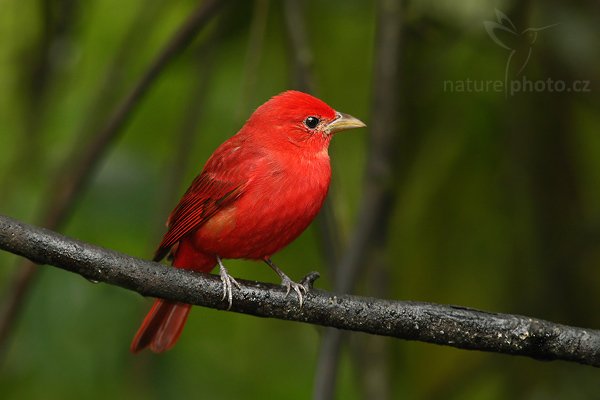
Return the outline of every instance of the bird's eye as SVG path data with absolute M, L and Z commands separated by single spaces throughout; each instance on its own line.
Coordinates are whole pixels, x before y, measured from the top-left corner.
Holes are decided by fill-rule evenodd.
M 319 118 L 312 116 L 310 116 L 306 118 L 304 122 L 306 126 L 310 129 L 312 129 L 316 128 L 320 121 Z

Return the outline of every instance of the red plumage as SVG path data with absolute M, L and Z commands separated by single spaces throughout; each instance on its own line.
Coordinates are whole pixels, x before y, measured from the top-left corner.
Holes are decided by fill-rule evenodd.
M 287 91 L 269 100 L 255 111 L 239 132 L 216 149 L 169 217 L 167 231 L 156 252 L 154 260 L 159 261 L 171 252 L 174 267 L 209 273 L 218 262 L 217 258 L 240 258 L 270 261 L 270 257 L 297 237 L 316 216 L 326 197 L 330 181 L 331 169 L 327 150 L 333 133 L 340 130 L 364 126 L 360 121 L 348 115 L 338 113 L 322 101 L 307 94 L 294 91 Z M 131 352 L 137 352 L 147 347 L 156 352 L 165 351 L 174 345 L 182 330 L 190 309 L 189 305 L 158 299 L 144 320 L 131 345 Z M 290 289 L 290 283 L 302 301 L 298 285 L 286 280 L 285 275 L 273 266 Z M 227 272 L 222 268 L 221 273 L 225 283 Z

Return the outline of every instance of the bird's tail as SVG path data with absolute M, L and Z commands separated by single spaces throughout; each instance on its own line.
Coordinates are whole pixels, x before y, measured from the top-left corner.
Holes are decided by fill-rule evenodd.
M 133 353 L 137 353 L 148 347 L 154 352 L 158 353 L 166 351 L 175 345 L 182 331 L 191 308 L 189 304 L 174 302 L 162 299 L 157 299 L 149 312 L 144 319 L 131 344 L 130 351 Z
M 132 353 L 137 353 L 149 347 L 151 351 L 158 353 L 166 351 L 173 347 L 181 334 L 190 311 L 192 305 L 161 299 L 157 299 L 149 312 L 144 319 L 131 344 L 130 349 Z M 192 242 L 184 240 L 180 242 L 170 250 L 173 256 L 173 267 L 202 272 L 210 272 L 215 264 L 215 257 L 198 251 L 194 247 Z M 160 254 L 160 247 L 154 260 L 159 261 L 164 254 Z

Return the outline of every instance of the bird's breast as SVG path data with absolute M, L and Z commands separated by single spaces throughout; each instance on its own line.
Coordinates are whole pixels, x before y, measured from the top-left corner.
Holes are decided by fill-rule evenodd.
M 249 182 L 243 195 L 235 202 L 217 213 L 198 230 L 196 242 L 204 251 L 217 254 L 225 258 L 244 258 L 257 259 L 272 255 L 300 235 L 317 215 L 327 195 L 331 173 L 329 159 L 326 153 L 307 158 L 297 157 L 289 159 L 279 157 L 270 160 L 259 167 Z

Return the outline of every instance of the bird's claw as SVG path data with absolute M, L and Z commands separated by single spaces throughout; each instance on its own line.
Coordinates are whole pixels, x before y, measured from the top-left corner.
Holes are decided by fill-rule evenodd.
M 272 262 L 270 258 L 265 258 L 264 261 L 279 275 L 282 280 L 281 284 L 287 289 L 285 298 L 287 297 L 292 289 L 296 292 L 299 300 L 300 308 L 304 307 L 303 306 L 303 302 L 304 296 L 302 292 L 307 293 L 309 289 L 309 287 L 303 283 L 297 283 L 293 281 L 280 269 Z
M 309 290 L 303 285 L 299 283 L 292 281 L 289 277 L 285 276 L 282 280 L 281 284 L 286 288 L 286 297 L 289 295 L 292 289 L 296 292 L 299 300 L 300 308 L 304 307 L 303 306 L 303 300 L 304 296 Z
M 220 258 L 217 258 L 219 265 L 219 273 L 221 280 L 223 284 L 223 295 L 221 300 L 225 300 L 227 298 L 228 302 L 228 306 L 227 310 L 230 310 L 232 306 L 232 286 L 234 285 L 241 290 L 240 284 L 230 275 L 225 267 L 221 262 Z

